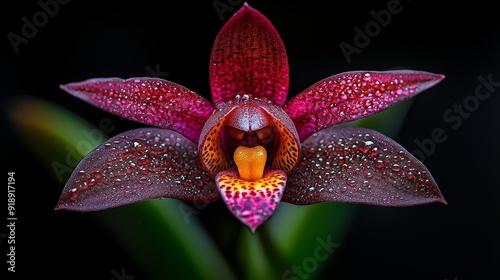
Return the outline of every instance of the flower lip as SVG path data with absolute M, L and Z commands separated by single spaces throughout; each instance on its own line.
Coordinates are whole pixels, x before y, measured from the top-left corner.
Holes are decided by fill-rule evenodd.
M 263 178 L 264 170 L 267 158 L 267 153 L 265 148 L 261 146 L 257 146 L 249 148 L 244 146 L 240 146 L 235 149 L 233 159 L 237 167 L 240 178 L 246 181 L 255 181 Z

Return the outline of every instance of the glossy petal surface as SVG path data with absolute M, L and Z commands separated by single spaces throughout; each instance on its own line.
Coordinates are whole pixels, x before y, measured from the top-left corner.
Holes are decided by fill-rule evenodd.
M 424 165 L 402 147 L 391 139 L 375 131 L 362 128 L 335 128 L 327 129 L 314 134 L 302 144 L 303 159 L 299 166 L 293 173 L 289 174 L 288 184 L 282 201 L 298 204 L 311 204 L 321 202 L 332 202 L 355 203 L 385 206 L 411 206 L 436 202 L 445 202 L 432 176 Z
M 142 128 L 128 131 L 112 138 L 89 153 L 75 169 L 64 189 L 56 208 L 77 211 L 94 211 L 111 208 L 140 201 L 159 198 L 170 198 L 207 203 L 214 201 L 220 198 L 213 179 L 201 166 L 198 160 L 197 145 L 178 133 L 166 129 L 150 128 Z
M 212 51 L 210 62 L 210 81 L 213 103 L 233 100 L 236 94 L 246 93 L 251 94 L 255 97 L 264 97 L 278 105 L 283 105 L 287 98 L 289 82 L 289 72 L 287 56 L 282 40 L 273 25 L 259 12 L 245 3 L 242 8 L 233 15 L 223 27 L 216 38 Z
M 99 79 L 90 79 L 85 81 L 67 84 L 60 87 L 65 91 L 91 104 L 108 112 L 139 122 L 176 131 L 182 134 L 197 144 L 202 127 L 215 108 L 211 103 L 197 94 L 177 84 L 159 78 L 132 78 L 125 80 L 117 78 L 101 78 Z
M 397 103 L 408 99 L 433 86 L 442 80 L 445 76 L 426 72 L 406 70 L 399 70 L 395 71 L 354 71 L 335 75 L 317 82 L 293 98 L 284 106 L 284 110 L 288 113 L 296 125 L 301 141 L 305 140 L 310 135 L 322 129 L 335 125 L 348 122 L 367 117 L 386 109 Z
M 269 219 L 276 209 L 282 197 L 286 182 L 287 176 L 282 170 L 266 170 L 262 179 L 250 182 L 240 179 L 237 171 L 233 170 L 219 172 L 216 177 L 216 181 L 222 198 L 225 203 L 234 216 L 247 226 L 254 232 L 257 227 L 264 222 Z

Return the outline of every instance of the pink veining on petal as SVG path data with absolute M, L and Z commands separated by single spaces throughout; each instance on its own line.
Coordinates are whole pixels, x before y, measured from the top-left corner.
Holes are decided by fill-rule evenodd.
M 242 8 L 235 13 L 222 28 L 215 40 L 210 61 L 210 83 L 213 103 L 233 100 L 237 94 L 250 94 L 256 97 L 265 98 L 280 106 L 286 102 L 289 84 L 289 70 L 287 57 L 284 45 L 277 31 L 265 16 L 245 3 Z
M 283 201 L 298 204 L 310 204 L 322 202 L 331 202 L 354 203 L 396 207 L 411 206 L 437 202 L 446 203 L 436 183 L 427 168 L 411 154 L 393 140 L 375 131 L 363 128 L 347 127 L 332 127 L 314 134 L 302 144 L 303 159 L 299 166 L 293 173 L 289 174 L 287 189 L 283 197 Z
M 197 94 L 177 84 L 159 78 L 132 78 L 125 80 L 117 78 L 101 78 L 97 79 L 91 79 L 79 82 L 62 85 L 61 89 L 91 104 L 108 112 L 139 122 L 159 127 L 171 129 L 182 134 L 193 142 L 197 143 L 204 124 L 215 108 L 211 103 Z
M 214 201 L 220 198 L 213 179 L 201 166 L 198 160 L 197 151 L 197 145 L 176 132 L 165 129 L 153 128 L 142 128 L 125 132 L 110 139 L 92 151 L 78 164 L 63 190 L 56 209 L 60 209 L 76 211 L 96 211 L 124 205 L 144 200 L 160 198 L 173 198 L 204 203 Z
M 420 71 L 404 70 L 394 71 L 357 71 L 341 73 L 322 80 L 309 87 L 293 98 L 283 108 L 294 121 L 302 141 L 315 132 L 331 126 L 352 121 L 370 116 L 386 109 L 399 102 L 406 100 L 435 85 L 444 79 L 443 75 Z

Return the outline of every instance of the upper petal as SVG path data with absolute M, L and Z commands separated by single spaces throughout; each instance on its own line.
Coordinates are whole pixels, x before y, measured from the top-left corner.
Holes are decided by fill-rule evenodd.
M 215 108 L 210 102 L 184 87 L 163 79 L 147 78 L 132 78 L 124 80 L 119 78 L 105 78 L 91 79 L 79 82 L 62 85 L 61 89 L 91 104 L 108 112 L 139 122 L 159 127 L 171 129 L 182 134 L 197 144 L 202 127 Z
M 420 71 L 404 70 L 394 71 L 360 71 L 346 72 L 329 77 L 314 84 L 293 98 L 284 106 L 284 110 L 288 113 L 296 125 L 301 141 L 305 140 L 311 134 L 327 127 L 352 121 L 372 115 L 386 109 L 399 102 L 406 100 L 435 85 L 444 79 L 443 75 Z
M 155 128 L 142 128 L 128 131 L 113 137 L 92 151 L 78 164 L 63 190 L 56 208 L 75 211 L 95 211 L 115 207 L 149 199 L 162 198 L 173 198 L 204 203 L 214 201 L 220 198 L 213 177 L 203 170 L 198 160 L 197 145 L 188 139 L 173 131 Z
M 278 33 L 270 21 L 259 12 L 245 3 L 242 8 L 233 15 L 222 28 L 216 38 L 213 48 L 210 61 L 210 83 L 213 103 L 233 100 L 236 94 L 241 93 L 251 94 L 255 97 L 264 97 L 279 105 L 283 105 L 287 98 L 289 82 L 289 69 L 285 47 Z
M 334 127 L 319 132 L 313 135 L 302 144 L 303 159 L 295 171 L 289 174 L 287 187 L 283 197 L 283 201 L 298 204 L 309 204 L 321 202 L 333 202 L 356 203 L 385 206 L 410 206 L 445 201 L 435 181 L 425 166 L 417 159 L 402 147 L 391 139 L 375 131 L 363 128 L 347 127 Z

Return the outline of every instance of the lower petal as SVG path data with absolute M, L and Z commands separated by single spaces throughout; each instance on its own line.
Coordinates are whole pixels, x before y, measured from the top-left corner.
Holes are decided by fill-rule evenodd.
M 257 227 L 270 218 L 276 209 L 282 197 L 286 183 L 287 177 L 286 173 L 280 170 L 266 170 L 262 178 L 254 181 L 246 181 L 240 178 L 237 169 L 233 170 L 218 172 L 215 180 L 223 200 L 233 215 L 254 232 Z
M 142 128 L 128 131 L 113 137 L 92 151 L 78 164 L 63 190 L 55 209 L 75 211 L 97 211 L 129 204 L 146 200 L 162 198 L 172 198 L 203 203 L 215 201 L 220 198 L 211 175 L 204 171 L 198 159 L 197 148 L 196 144 L 178 133 L 166 129 L 152 128 Z
M 336 127 L 323 130 L 309 137 L 302 145 L 303 159 L 298 167 L 290 174 L 286 191 L 283 197 L 283 201 L 295 204 L 310 204 L 322 202 L 335 202 L 354 203 L 398 207 L 411 206 L 439 202 L 446 202 L 431 174 L 421 162 L 401 146 L 391 139 L 371 129 L 348 127 L 344 128 Z

